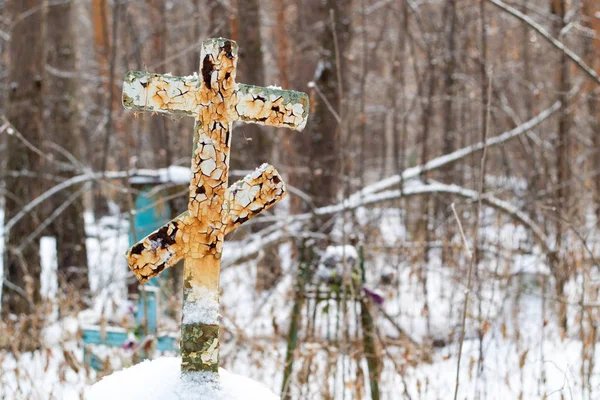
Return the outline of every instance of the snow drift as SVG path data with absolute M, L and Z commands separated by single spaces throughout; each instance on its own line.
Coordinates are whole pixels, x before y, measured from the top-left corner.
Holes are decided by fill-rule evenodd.
M 182 378 L 180 374 L 180 367 L 181 359 L 177 357 L 164 357 L 151 361 L 146 361 L 108 376 L 92 386 L 86 393 L 85 400 L 178 400 L 182 399 L 191 400 L 279 400 L 279 397 L 269 390 L 266 386 L 251 379 L 231 373 L 223 369 L 219 369 L 220 383 L 216 382 L 211 376 L 199 372 Z

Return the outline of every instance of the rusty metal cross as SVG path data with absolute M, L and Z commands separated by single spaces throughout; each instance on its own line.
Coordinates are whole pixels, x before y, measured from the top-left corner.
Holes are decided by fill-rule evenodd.
M 265 164 L 243 179 L 228 187 L 228 170 L 232 123 L 239 120 L 252 123 L 302 130 L 306 123 L 308 114 L 308 97 L 304 93 L 235 83 L 237 55 L 237 45 L 233 41 L 221 38 L 204 40 L 202 47 L 200 75 L 184 77 L 133 72 L 126 74 L 123 90 L 123 105 L 130 110 L 186 115 L 195 117 L 194 144 L 188 210 L 133 246 L 127 253 L 129 266 L 142 284 L 184 258 L 184 275 L 181 352 L 182 358 L 182 372 L 197 371 L 218 371 L 219 347 L 219 285 L 220 263 L 225 235 L 244 222 L 270 207 L 286 195 L 285 186 L 279 174 L 272 166 Z

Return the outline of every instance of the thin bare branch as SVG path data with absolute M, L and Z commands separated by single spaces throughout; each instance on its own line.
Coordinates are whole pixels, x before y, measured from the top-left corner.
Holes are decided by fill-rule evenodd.
M 555 38 L 540 25 L 527 15 L 499 0 L 486 0 L 504 11 L 512 15 L 528 25 L 537 32 L 545 39 L 557 49 L 564 53 L 570 60 L 590 78 L 598 84 L 600 84 L 600 78 L 597 73 L 582 60 L 577 54 L 572 51 L 561 42 Z
M 432 159 L 424 164 L 409 168 L 403 171 L 402 174 L 397 174 L 367 186 L 358 192 L 354 193 L 349 199 L 353 200 L 363 195 L 370 194 L 395 186 L 402 181 L 407 181 L 418 177 L 424 172 L 436 170 L 465 158 L 484 149 L 484 142 L 479 142 L 445 155 Z M 492 138 L 487 140 L 487 146 L 490 147 L 502 144 L 514 138 L 526 133 L 546 120 L 558 111 L 562 106 L 561 102 L 557 101 L 551 106 L 544 110 L 534 117 L 517 127 Z M 578 90 L 573 92 L 575 94 Z

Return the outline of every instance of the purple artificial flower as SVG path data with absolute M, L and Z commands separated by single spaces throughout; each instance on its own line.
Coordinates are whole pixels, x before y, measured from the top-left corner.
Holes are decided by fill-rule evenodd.
M 366 286 L 362 286 L 362 289 L 367 296 L 378 305 L 382 305 L 384 301 L 384 297 L 379 293 L 375 290 L 370 289 Z
M 129 338 L 125 340 L 121 346 L 121 348 L 128 350 L 132 350 L 135 349 L 136 345 L 136 341 L 130 338 Z

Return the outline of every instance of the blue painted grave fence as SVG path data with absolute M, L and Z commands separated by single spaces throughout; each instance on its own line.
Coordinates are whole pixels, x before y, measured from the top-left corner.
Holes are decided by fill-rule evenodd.
M 84 361 L 93 368 L 97 370 L 104 370 L 104 360 L 93 352 L 93 346 L 101 345 L 111 347 L 117 347 L 130 348 L 132 343 L 137 344 L 142 344 L 149 338 L 145 337 L 146 328 L 149 335 L 153 336 L 155 349 L 161 351 L 177 351 L 176 336 L 172 334 L 158 334 L 158 322 L 160 315 L 160 287 L 158 278 L 155 278 L 140 287 L 140 291 L 135 318 L 135 326 L 129 329 L 115 326 L 91 325 L 82 327 L 82 337 L 84 345 Z M 177 179 L 171 179 L 169 172 L 178 176 L 177 167 L 170 167 L 165 174 L 160 169 L 157 177 L 140 175 L 131 178 L 132 184 L 143 184 L 135 200 L 134 231 L 129 233 L 130 246 L 160 227 L 171 218 L 171 212 L 167 202 L 157 202 L 156 197 L 152 195 L 153 184 L 160 183 L 165 183 L 165 175 L 167 181 L 177 183 Z M 141 351 L 142 358 L 147 358 L 145 352 Z

